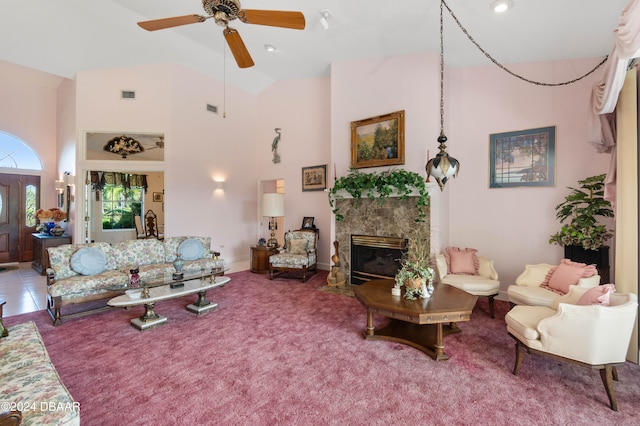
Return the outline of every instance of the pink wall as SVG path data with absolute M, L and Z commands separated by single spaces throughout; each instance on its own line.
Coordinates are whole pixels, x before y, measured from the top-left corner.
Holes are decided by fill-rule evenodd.
M 576 186 L 579 179 L 607 172 L 610 155 L 598 154 L 587 142 L 590 91 L 596 75 L 570 85 L 555 87 L 543 87 L 524 82 L 509 75 L 495 66 L 486 67 L 449 70 L 449 152 L 461 161 L 461 174 L 447 189 L 450 193 L 449 213 L 451 222 L 450 244 L 477 248 L 480 253 L 494 259 L 500 277 L 502 290 L 513 283 L 525 264 L 545 262 L 556 264 L 563 256 L 562 247 L 548 244 L 549 236 L 559 230 L 554 207 L 561 202 L 568 191 L 566 186 Z M 489 134 L 556 125 L 556 187 L 525 187 L 489 189 Z M 597 64 L 596 60 L 577 60 L 548 63 L 523 64 L 510 66 L 513 70 L 529 78 L 546 82 L 563 82 L 583 74 Z
M 226 119 L 222 117 L 224 87 L 221 83 L 179 66 L 160 65 L 81 72 L 77 78 L 77 130 L 80 137 L 79 144 L 83 144 L 82 135 L 87 131 L 129 131 L 165 133 L 165 162 L 136 162 L 134 157 L 121 161 L 86 161 L 79 157 L 78 170 L 150 171 L 165 170 L 165 232 L 166 236 L 187 235 L 211 236 L 213 249 L 224 251 L 225 257 L 231 261 L 248 257 L 248 246 L 254 237 L 257 174 L 254 153 L 255 97 L 227 86 Z M 120 99 L 120 90 L 136 91 L 136 100 Z M 221 193 L 215 192 L 214 179 L 225 180 L 225 190 Z M 206 111 L 206 103 L 219 106 L 219 115 Z
M 329 269 L 332 244 L 330 233 L 332 219 L 326 191 L 312 191 L 302 192 L 302 167 L 327 165 L 327 187 L 332 185 L 333 175 L 330 157 L 331 124 L 329 116 L 330 106 L 330 81 L 326 77 L 318 79 L 283 81 L 273 85 L 259 96 L 258 108 L 260 116 L 256 130 L 255 151 L 257 155 L 257 167 L 259 171 L 259 179 L 285 179 L 285 216 L 284 230 L 299 229 L 305 216 L 315 217 L 314 223 L 320 230 L 318 261 L 322 269 Z M 271 144 L 276 134 L 273 129 L 277 127 L 281 128 L 281 139 L 278 145 L 278 151 L 282 162 L 274 164 L 272 160 Z
M 85 130 L 165 132 L 167 141 L 164 164 L 85 161 L 80 155 L 76 163 L 76 175 L 85 169 L 165 170 L 167 235 L 211 235 L 215 249 L 220 249 L 231 261 L 248 261 L 250 245 L 261 235 L 257 211 L 258 181 L 268 179 L 285 179 L 287 229 L 297 228 L 303 216 L 314 216 L 321 231 L 320 264 L 327 268 L 333 248 L 333 218 L 324 192 L 301 192 L 301 167 L 327 164 L 329 188 L 333 178 L 333 163 L 342 177 L 350 166 L 350 122 L 403 109 L 406 113 L 405 168 L 424 175 L 427 148 L 434 156 L 439 128 L 439 63 L 437 53 L 332 63 L 331 79 L 314 79 L 276 83 L 257 97 L 231 87 L 226 88 L 226 118 L 222 118 L 224 84 L 176 65 L 80 72 L 75 83 L 63 83 L 56 98 L 56 91 L 63 79 L 17 66 L 0 62 L 2 96 L 17 102 L 0 106 L 0 127 L 28 142 L 45 161 L 45 181 L 51 183 L 44 203 L 53 203 L 55 173 L 68 167 L 68 149 L 74 138 L 81 147 Z M 554 208 L 578 179 L 606 171 L 609 159 L 586 144 L 589 92 L 597 74 L 573 85 L 554 88 L 528 85 L 493 66 L 446 70 L 446 129 L 449 152 L 462 162 L 460 176 L 448 183 L 438 202 L 439 232 L 443 247 L 448 244 L 473 247 L 495 260 L 504 290 L 527 263 L 556 262 L 562 257 L 562 248 L 548 245 L 548 237 L 557 230 Z M 489 134 L 552 125 L 557 126 L 556 187 L 488 189 Z M 565 81 L 590 69 L 595 61 L 585 60 L 512 66 L 529 77 L 546 81 Z M 279 152 L 283 162 L 273 165 L 271 149 L 275 126 L 283 129 Z M 136 90 L 137 100 L 120 100 L 120 90 Z M 225 179 L 225 193 L 214 192 L 213 179 Z M 204 111 L 207 103 L 219 106 L 219 115 Z M 58 137 L 58 157 L 49 154 Z
M 64 79 L 56 76 L 6 62 L 0 60 L 0 99 L 4 100 L 0 104 L 0 130 L 10 134 L 20 139 L 33 149 L 40 158 L 43 164 L 43 171 L 41 175 L 42 207 L 47 208 L 56 207 L 57 199 L 54 182 L 59 178 L 57 170 L 56 135 L 57 122 L 56 111 L 57 89 Z
M 445 69 L 445 131 L 448 137 L 448 152 L 462 162 L 460 175 L 448 183 L 438 203 L 439 237 L 443 248 L 448 244 L 477 248 L 480 253 L 494 259 L 503 291 L 523 269 L 526 263 L 557 262 L 562 258 L 562 248 L 548 244 L 548 237 L 558 230 L 554 208 L 568 192 L 565 187 L 575 185 L 578 179 L 606 172 L 610 156 L 598 154 L 587 143 L 588 104 L 591 86 L 599 73 L 573 85 L 550 88 L 524 83 L 494 66 L 478 68 Z M 331 85 L 331 121 L 332 125 L 331 160 L 337 164 L 339 176 L 346 175 L 350 160 L 349 122 L 402 109 L 406 111 L 406 159 L 404 168 L 425 175 L 425 150 L 429 149 L 432 157 L 436 151 L 439 128 L 439 63 L 437 54 L 424 54 L 372 60 L 352 61 L 332 64 Z M 489 189 L 489 134 L 556 125 L 556 187 L 530 188 Z M 514 70 L 534 79 L 553 82 L 569 80 L 588 71 L 596 62 L 592 60 L 583 60 L 513 66 Z

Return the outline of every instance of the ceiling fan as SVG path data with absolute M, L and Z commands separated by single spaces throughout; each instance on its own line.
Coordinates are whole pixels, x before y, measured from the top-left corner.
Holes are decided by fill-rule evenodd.
M 209 16 L 204 16 L 195 14 L 138 22 L 139 26 L 148 31 L 152 31 L 190 24 L 203 22 L 208 19 L 213 18 L 217 25 L 224 27 L 223 33 L 227 43 L 239 67 L 244 68 L 252 67 L 254 63 L 244 43 L 237 30 L 228 26 L 229 22 L 238 19 L 244 23 L 271 26 L 301 30 L 305 28 L 305 19 L 302 12 L 265 10 L 241 9 L 240 0 L 202 0 L 202 4 L 205 11 Z
M 158 136 L 158 140 L 156 142 L 155 140 L 155 145 L 150 147 L 146 147 L 145 150 L 159 149 L 157 148 L 163 149 L 165 144 L 164 140 L 164 136 Z

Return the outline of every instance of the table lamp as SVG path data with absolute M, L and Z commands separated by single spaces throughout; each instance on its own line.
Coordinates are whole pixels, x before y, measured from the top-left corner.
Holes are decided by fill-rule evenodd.
M 277 224 L 276 217 L 280 217 L 284 216 L 284 194 L 278 193 L 265 193 L 262 197 L 262 215 L 266 217 L 270 217 L 269 228 L 271 232 L 269 240 L 267 242 L 267 247 L 278 247 L 278 243 L 275 237 L 275 231 L 277 228 Z

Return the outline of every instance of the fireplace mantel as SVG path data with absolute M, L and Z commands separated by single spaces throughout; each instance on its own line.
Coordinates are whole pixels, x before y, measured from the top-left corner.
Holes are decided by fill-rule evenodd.
M 424 210 L 427 216 L 424 222 L 418 223 L 414 221 L 417 216 L 416 198 L 420 195 L 417 193 L 402 200 L 396 193 L 390 196 L 381 203 L 378 199 L 370 199 L 364 193 L 362 198 L 355 199 L 345 191 L 340 191 L 336 200 L 336 206 L 344 217 L 342 221 L 335 221 L 335 238 L 339 244 L 340 269 L 347 277 L 347 283 L 350 283 L 349 271 L 350 267 L 350 235 L 369 235 L 404 238 L 409 237 L 418 226 L 425 227 L 425 234 L 430 236 L 430 242 L 432 258 L 439 252 L 440 242 L 438 206 L 441 193 L 436 183 L 427 183 L 427 188 L 429 195 L 429 206 Z

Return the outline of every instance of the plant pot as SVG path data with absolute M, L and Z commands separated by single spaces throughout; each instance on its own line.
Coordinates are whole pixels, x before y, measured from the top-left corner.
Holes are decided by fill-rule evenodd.
M 602 246 L 596 250 L 585 249 L 580 246 L 564 246 L 564 257 L 573 261 L 588 264 L 595 264 L 599 274 L 601 277 L 601 284 L 609 283 L 609 270 L 610 266 L 609 261 L 609 246 Z

